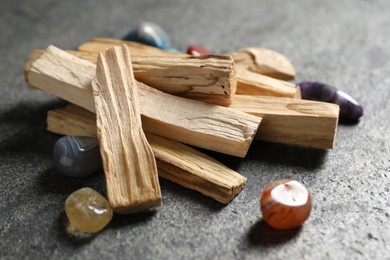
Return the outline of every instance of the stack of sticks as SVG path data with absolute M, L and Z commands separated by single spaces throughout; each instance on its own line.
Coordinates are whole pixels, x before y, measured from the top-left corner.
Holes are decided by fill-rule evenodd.
M 49 111 L 47 116 L 48 130 L 57 134 L 98 137 L 106 180 L 108 201 L 117 213 L 130 213 L 142 211 L 161 205 L 161 195 L 158 176 L 199 192 L 226 205 L 244 188 L 246 178 L 207 155 L 189 146 L 194 146 L 238 157 L 245 157 L 253 139 L 327 149 L 333 148 L 338 121 L 339 107 L 333 104 L 300 99 L 300 92 L 298 86 L 286 81 L 294 78 L 295 70 L 288 59 L 279 53 L 259 48 L 247 48 L 223 55 L 209 55 L 194 57 L 180 53 L 173 53 L 138 43 L 104 38 L 95 38 L 83 44 L 75 51 L 65 51 L 50 45 L 46 50 L 36 50 L 32 52 L 25 66 L 25 77 L 29 87 L 46 91 L 70 102 L 66 107 Z

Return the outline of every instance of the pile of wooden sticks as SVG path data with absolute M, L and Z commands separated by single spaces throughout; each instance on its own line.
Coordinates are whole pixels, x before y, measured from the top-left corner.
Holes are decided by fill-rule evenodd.
M 79 46 L 78 51 L 65 51 L 50 45 L 46 50 L 36 50 L 32 52 L 25 66 L 26 81 L 31 88 L 44 90 L 72 103 L 64 108 L 49 111 L 47 119 L 49 131 L 60 134 L 98 137 L 106 179 L 108 199 L 114 210 L 120 213 L 138 212 L 162 204 L 158 176 L 165 178 L 185 187 L 198 191 L 222 203 L 229 203 L 244 187 L 246 178 L 189 145 L 244 158 L 253 139 L 326 149 L 333 148 L 338 121 L 339 107 L 333 104 L 300 99 L 300 90 L 295 84 L 286 81 L 294 78 L 295 70 L 287 58 L 280 54 L 266 49 L 256 48 L 243 49 L 224 55 L 209 55 L 194 57 L 180 53 L 173 53 L 137 43 L 105 38 L 96 38 Z

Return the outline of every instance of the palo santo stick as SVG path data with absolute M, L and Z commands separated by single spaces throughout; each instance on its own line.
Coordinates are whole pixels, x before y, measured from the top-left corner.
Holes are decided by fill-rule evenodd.
M 233 97 L 236 91 L 236 75 L 233 61 L 230 56 L 214 55 L 209 55 L 198 57 L 173 57 L 139 56 L 132 56 L 132 61 L 134 76 L 137 80 L 166 93 L 202 101 L 209 103 L 226 106 L 230 105 Z M 82 59 L 96 63 L 97 53 L 92 53 L 76 51 L 67 51 L 70 53 Z M 30 57 L 25 66 L 25 73 L 31 68 L 31 64 L 42 55 L 43 50 L 36 50 L 31 53 Z
M 274 96 L 277 97 L 298 98 L 301 98 L 300 88 L 296 85 L 289 82 L 276 79 L 247 70 L 238 69 L 237 72 L 237 94 L 246 95 Z
M 187 188 L 195 190 L 220 202 L 226 204 L 233 200 L 236 195 L 241 191 L 245 184 L 246 178 L 240 175 L 214 159 L 198 151 L 183 144 L 151 134 L 147 134 L 148 141 L 150 142 L 157 159 L 159 174 L 161 177 L 169 180 Z
M 230 104 L 236 91 L 236 76 L 233 59 L 229 56 L 225 56 L 207 55 L 208 56 L 190 57 L 141 57 L 133 59 L 134 73 L 137 80 L 164 92 L 184 97 L 226 106 Z
M 294 79 L 296 73 L 295 69 L 289 59 L 283 55 L 275 51 L 263 48 L 245 48 L 225 54 L 231 56 L 232 56 L 237 67 L 282 80 L 289 80 Z M 188 57 L 188 54 L 168 52 L 154 47 L 134 42 L 108 38 L 94 38 L 88 42 L 84 43 L 78 47 L 78 50 L 87 52 L 98 53 L 113 45 L 127 44 L 129 47 L 132 55 L 161 56 L 168 56 L 170 57 L 175 56 Z
M 233 103 L 230 107 L 241 111 L 264 118 L 255 138 L 259 140 L 285 143 L 317 148 L 328 149 L 332 148 L 334 143 L 339 115 L 339 105 L 322 102 L 294 99 L 254 96 L 236 95 Z
M 241 69 L 248 70 L 278 79 L 285 80 L 289 80 L 294 79 L 296 73 L 295 69 L 289 60 L 283 55 L 277 52 L 268 49 L 260 48 L 245 48 L 226 54 L 232 56 L 234 60 L 236 66 Z
M 233 109 L 178 97 L 167 94 L 140 83 L 138 85 L 141 104 L 141 112 L 144 118 L 143 122 L 144 130 L 149 132 L 181 142 L 203 148 L 215 151 L 240 157 L 245 157 L 247 152 L 261 122 L 261 118 L 244 113 Z
M 96 77 L 92 83 L 96 114 L 97 133 L 106 181 L 106 187 L 109 202 L 114 211 L 120 213 L 137 213 L 161 205 L 162 198 L 158 178 L 156 162 L 152 150 L 147 141 L 142 128 L 136 83 L 132 73 L 132 68 L 129 50 L 125 45 L 112 47 L 99 55 L 96 70 Z
M 170 52 L 154 47 L 136 42 L 119 40 L 120 39 L 102 38 L 94 38 L 89 41 L 83 44 L 78 47 L 78 50 L 87 52 L 98 53 L 103 51 L 108 48 L 112 46 L 118 46 L 126 44 L 129 49 L 132 56 L 138 55 L 139 56 L 152 56 L 175 57 L 187 57 L 191 55 L 180 53 L 174 52 Z
M 236 195 L 241 191 L 245 184 L 246 178 L 212 158 L 190 147 L 175 141 L 171 140 L 148 133 L 145 134 L 157 160 L 158 173 L 160 177 L 167 179 L 184 187 L 195 190 L 220 202 L 226 204 L 233 200 Z M 93 113 L 71 104 L 64 108 L 48 111 L 47 124 L 48 130 L 57 134 L 96 137 L 96 117 Z
M 289 60 L 283 55 L 277 52 L 268 49 L 260 48 L 246 48 L 226 54 L 233 57 L 236 67 L 242 70 L 247 70 L 258 74 L 262 74 L 276 79 L 287 80 L 294 79 L 296 73 L 295 69 Z M 85 52 L 97 53 L 113 45 L 119 45 L 124 43 L 130 46 L 137 46 L 133 53 L 140 53 L 136 55 L 164 56 L 168 56 L 170 57 L 177 55 L 184 57 L 189 56 L 186 54 L 179 54 L 177 53 L 173 54 L 169 52 L 149 46 L 137 43 L 108 38 L 95 38 L 90 41 L 80 45 L 78 49 Z M 248 80 L 251 81 L 251 75 L 246 75 L 250 78 L 241 81 L 241 85 L 245 84 L 248 85 Z M 142 48 L 149 51 L 142 52 L 138 50 Z M 298 97 L 298 94 L 292 97 Z
M 144 130 L 165 137 L 188 144 L 215 151 L 240 157 L 245 156 L 253 139 L 262 118 L 260 118 L 232 109 L 178 97 L 167 94 L 137 82 L 143 126 Z M 95 75 L 95 65 L 87 61 L 80 59 L 51 45 L 40 58 L 34 62 L 27 74 L 27 80 L 28 84 L 46 91 L 93 112 L 95 111 L 94 103 L 91 88 L 91 82 Z

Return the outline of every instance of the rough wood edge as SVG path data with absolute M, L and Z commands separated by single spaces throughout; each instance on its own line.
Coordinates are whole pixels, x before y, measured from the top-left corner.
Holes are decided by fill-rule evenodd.
M 144 130 L 175 140 L 188 144 L 215 151 L 240 157 L 244 157 L 248 150 L 260 123 L 262 119 L 232 109 L 169 95 L 138 82 L 138 86 Z M 33 86 L 44 90 L 93 112 L 95 109 L 90 84 L 95 75 L 95 65 L 65 52 L 51 45 L 38 60 L 34 62 L 27 76 L 27 81 Z
M 130 51 L 131 55 L 146 56 L 153 56 L 176 57 L 189 57 L 190 55 L 174 52 L 170 52 L 151 46 L 136 42 L 122 40 L 109 38 L 101 38 L 97 37 L 91 39 L 91 40 L 80 45 L 78 48 L 79 51 L 92 52 L 98 53 L 114 45 L 117 46 L 121 45 L 126 44 Z
M 265 97 L 257 96 L 237 95 L 231 107 L 231 108 L 254 115 L 262 117 L 263 121 L 257 133 L 255 138 L 259 140 L 284 143 L 316 148 L 327 149 L 333 148 L 336 136 L 339 114 L 339 105 L 322 102 L 285 98 Z
M 237 79 L 233 60 L 230 56 L 216 55 L 206 55 L 195 57 L 186 57 L 176 56 L 170 57 L 148 56 L 132 56 L 132 61 L 134 76 L 137 80 L 142 82 L 152 87 L 167 93 L 208 103 L 224 106 L 229 106 L 236 92 Z M 68 50 L 67 52 L 82 59 L 96 64 L 98 53 L 77 51 Z M 32 63 L 40 57 L 44 52 L 43 50 L 34 50 L 26 63 L 24 71 L 25 77 L 31 68 Z
M 283 55 L 275 51 L 263 48 L 256 48 L 254 47 L 250 48 L 246 48 L 227 53 L 232 56 L 235 62 L 236 66 L 241 68 L 245 70 L 249 70 L 254 72 L 282 80 L 291 80 L 295 78 L 296 72 L 294 67 L 289 59 Z
M 295 98 L 300 99 L 301 97 L 300 87 L 292 83 L 256 73 L 248 70 L 238 69 L 237 72 L 237 89 L 236 94 L 245 95 L 252 95 L 269 96 L 280 97 Z
M 235 197 L 243 188 L 246 182 L 246 178 L 207 155 L 196 150 L 188 146 L 172 140 L 148 133 L 145 134 L 152 148 L 157 161 L 158 173 L 160 177 L 176 183 L 186 188 L 192 189 L 201 193 L 206 196 L 210 197 L 219 202 L 226 204 L 232 201 Z M 97 138 L 96 129 L 96 116 L 92 113 L 75 105 L 71 104 L 63 108 L 48 111 L 47 122 L 47 129 L 51 132 L 63 135 L 72 135 L 93 137 Z
M 161 205 L 162 200 L 155 158 L 142 129 L 136 82 L 134 78 L 129 50 L 124 44 L 123 46 L 114 46 L 99 54 L 96 69 L 96 78 L 92 81 L 93 95 L 95 103 L 97 133 L 106 181 L 106 188 L 109 202 L 114 211 L 120 213 L 134 213 L 144 211 Z

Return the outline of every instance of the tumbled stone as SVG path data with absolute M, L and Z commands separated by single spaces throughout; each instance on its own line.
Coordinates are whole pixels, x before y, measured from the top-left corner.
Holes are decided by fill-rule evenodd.
M 280 180 L 270 183 L 264 190 L 261 197 L 261 211 L 265 222 L 274 228 L 279 229 L 290 229 L 295 228 L 303 224 L 310 215 L 311 207 L 311 195 L 304 185 L 298 181 L 287 179 Z
M 154 46 L 163 49 L 167 49 L 171 48 L 169 38 L 167 34 L 161 27 L 156 24 L 149 22 L 145 22 L 140 24 L 137 28 L 129 32 L 123 39 L 125 40 L 139 42 L 148 45 Z
M 351 121 L 357 121 L 363 114 L 363 109 L 361 105 L 354 99 L 350 96 L 344 92 L 336 88 L 323 83 L 315 82 L 303 82 L 298 84 L 300 88 L 302 97 L 304 99 L 322 101 L 337 104 L 340 106 L 340 119 Z
M 179 53 L 179 51 L 177 49 L 173 48 L 167 48 L 163 50 L 174 53 Z
M 56 141 L 53 151 L 55 165 L 58 170 L 63 174 L 67 176 L 74 177 L 85 177 L 97 172 L 102 168 L 102 162 L 99 147 L 98 140 L 94 138 L 87 137 L 73 136 L 65 136 Z
M 90 188 L 82 188 L 72 193 L 67 199 L 65 203 L 65 212 L 68 218 L 71 229 L 79 232 L 94 233 L 98 232 L 104 228 L 111 220 L 113 215 L 113 212 L 107 200 L 100 194 L 96 191 Z
M 212 54 L 212 52 L 200 46 L 196 45 L 190 45 L 187 50 L 187 54 L 189 54 L 193 56 L 207 55 Z

